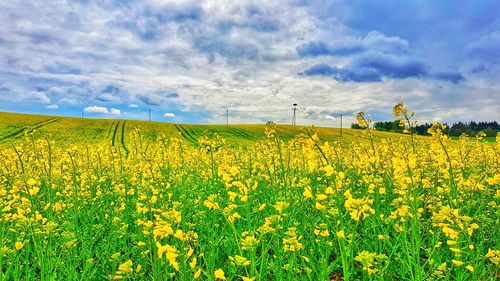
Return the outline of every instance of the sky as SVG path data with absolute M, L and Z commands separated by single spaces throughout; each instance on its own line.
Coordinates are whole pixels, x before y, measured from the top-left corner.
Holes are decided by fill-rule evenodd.
M 0 111 L 70 116 L 110 118 L 147 119 L 150 109 L 154 121 L 219 124 L 225 123 L 227 111 L 230 123 L 263 123 L 270 120 L 280 123 L 291 123 L 292 103 L 298 103 L 297 124 L 309 125 L 338 126 L 340 113 L 348 124 L 357 112 L 363 111 L 375 121 L 393 120 L 392 107 L 401 100 L 416 112 L 416 118 L 422 122 L 487 121 L 500 120 L 500 2 L 496 0 L 466 1 L 381 1 L 292 0 L 288 1 L 189 1 L 137 0 L 21 1 L 0 1 Z

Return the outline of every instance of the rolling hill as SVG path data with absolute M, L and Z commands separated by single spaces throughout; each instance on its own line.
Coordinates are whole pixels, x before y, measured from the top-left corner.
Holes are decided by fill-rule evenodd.
M 51 139 L 61 144 L 95 143 L 107 141 L 114 145 L 126 145 L 131 131 L 135 128 L 140 128 L 146 139 L 153 141 L 161 134 L 168 136 L 178 135 L 195 146 L 199 137 L 206 131 L 215 133 L 226 139 L 228 143 L 247 144 L 257 140 L 265 138 L 264 131 L 265 124 L 241 125 L 200 125 L 142 121 L 135 120 L 111 119 L 79 118 L 24 114 L 0 112 L 0 145 L 11 143 L 23 137 L 25 132 L 35 130 L 41 133 L 49 134 Z M 305 129 L 312 127 L 284 125 L 280 124 L 276 127 L 278 137 L 285 140 L 289 140 L 303 133 Z M 316 127 L 314 129 L 322 140 L 331 140 L 340 138 L 340 128 Z M 343 137 L 349 139 L 360 136 L 364 133 L 360 130 L 347 129 L 343 128 Z M 375 132 L 378 136 L 393 137 L 402 136 L 398 134 L 379 132 Z

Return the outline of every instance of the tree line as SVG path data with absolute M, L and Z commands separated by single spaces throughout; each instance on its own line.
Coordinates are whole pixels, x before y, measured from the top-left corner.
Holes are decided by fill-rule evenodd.
M 500 124 L 496 121 L 489 122 L 483 121 L 479 122 L 473 121 L 468 122 L 460 122 L 454 123 L 450 126 L 445 123 L 447 126 L 445 133 L 451 136 L 459 136 L 464 133 L 468 135 L 473 136 L 480 132 L 484 132 L 488 136 L 496 136 L 497 133 L 500 132 Z M 374 122 L 373 127 L 378 131 L 382 131 L 399 133 L 403 133 L 404 127 L 400 126 L 400 120 L 395 120 L 393 121 L 388 121 Z M 428 123 L 417 125 L 412 129 L 414 133 L 421 135 L 428 135 L 427 130 L 433 125 Z M 363 129 L 359 124 L 354 123 L 350 125 L 352 129 Z

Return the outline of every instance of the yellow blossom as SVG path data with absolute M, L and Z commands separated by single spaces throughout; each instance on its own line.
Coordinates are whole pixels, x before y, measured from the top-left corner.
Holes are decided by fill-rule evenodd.
M 325 206 L 318 202 L 316 202 L 315 207 L 316 209 L 321 210 L 326 210 L 326 206 Z
M 194 269 L 196 266 L 197 262 L 197 258 L 195 257 L 194 256 L 192 260 L 189 264 L 190 268 Z
M 223 270 L 221 269 L 217 269 L 214 273 L 214 278 L 217 280 L 226 280 L 225 274 Z
M 246 266 L 251 264 L 250 260 L 242 256 L 236 255 L 233 257 L 234 256 L 229 256 L 229 258 L 235 265 L 242 266 Z
M 193 277 L 194 279 L 198 279 L 200 277 L 201 273 L 201 269 L 198 269 L 195 273 Z
M 254 248 L 260 241 L 257 239 L 256 239 L 254 235 L 250 235 L 245 237 L 241 239 L 242 249 L 244 250 L 248 250 Z
M 474 223 L 470 225 L 469 226 L 467 229 L 468 235 L 471 236 L 474 230 L 479 229 L 479 225 L 475 223 Z
M 127 260 L 127 261 L 119 265 L 117 273 L 117 275 L 127 274 L 133 272 L 133 271 L 132 267 L 133 263 L 131 260 Z
M 319 194 L 316 196 L 316 200 L 319 201 L 323 201 L 327 199 L 329 197 L 325 194 Z
M 155 242 L 158 249 L 158 254 L 159 258 L 163 258 L 162 257 L 165 252 L 166 256 L 166 257 L 170 264 L 174 269 L 178 271 L 179 269 L 179 265 L 176 259 L 178 255 L 177 250 L 176 248 L 171 246 L 167 244 L 163 246 L 159 242 Z
M 22 242 L 18 241 L 14 243 L 16 244 L 14 245 L 16 250 L 21 250 L 24 246 L 24 244 Z
M 491 262 L 493 262 L 496 266 L 500 265 L 500 250 L 489 249 L 485 257 L 489 258 Z
M 375 274 L 379 271 L 378 267 L 380 266 L 383 261 L 387 259 L 387 255 L 381 254 L 371 253 L 367 251 L 362 251 L 353 259 L 357 261 L 363 266 L 363 270 L 365 270 L 369 275 Z
M 288 207 L 290 203 L 284 202 L 280 201 L 282 202 L 277 202 L 274 206 L 275 209 L 280 213 L 282 213 L 284 209 Z
M 329 176 L 333 175 L 334 171 L 333 167 L 329 165 L 328 165 L 322 169 L 325 171 L 326 175 L 326 176 L 331 177 Z

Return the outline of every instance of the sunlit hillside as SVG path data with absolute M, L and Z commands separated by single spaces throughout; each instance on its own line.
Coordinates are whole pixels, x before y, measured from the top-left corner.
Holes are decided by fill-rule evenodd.
M 113 146 L 118 145 L 122 146 L 127 144 L 130 132 L 136 128 L 140 128 L 145 138 L 151 141 L 156 140 L 159 135 L 172 136 L 177 135 L 184 139 L 191 144 L 196 145 L 200 136 L 207 132 L 215 133 L 227 140 L 229 144 L 248 144 L 254 141 L 265 139 L 264 130 L 265 124 L 245 125 L 196 125 L 116 119 L 104 119 L 64 117 L 10 113 L 0 112 L 0 144 L 10 143 L 21 138 L 27 132 L 35 131 L 40 135 L 50 135 L 51 139 L 60 144 L 94 143 L 105 142 L 110 142 Z M 314 131 L 324 140 L 331 140 L 339 138 L 341 133 L 340 128 L 282 125 L 278 125 L 276 130 L 280 139 L 289 140 L 305 133 L 305 129 Z M 355 138 L 363 135 L 363 131 L 343 128 L 342 133 L 345 139 Z M 374 132 L 378 136 L 391 138 L 402 136 L 399 134 L 380 132 Z

